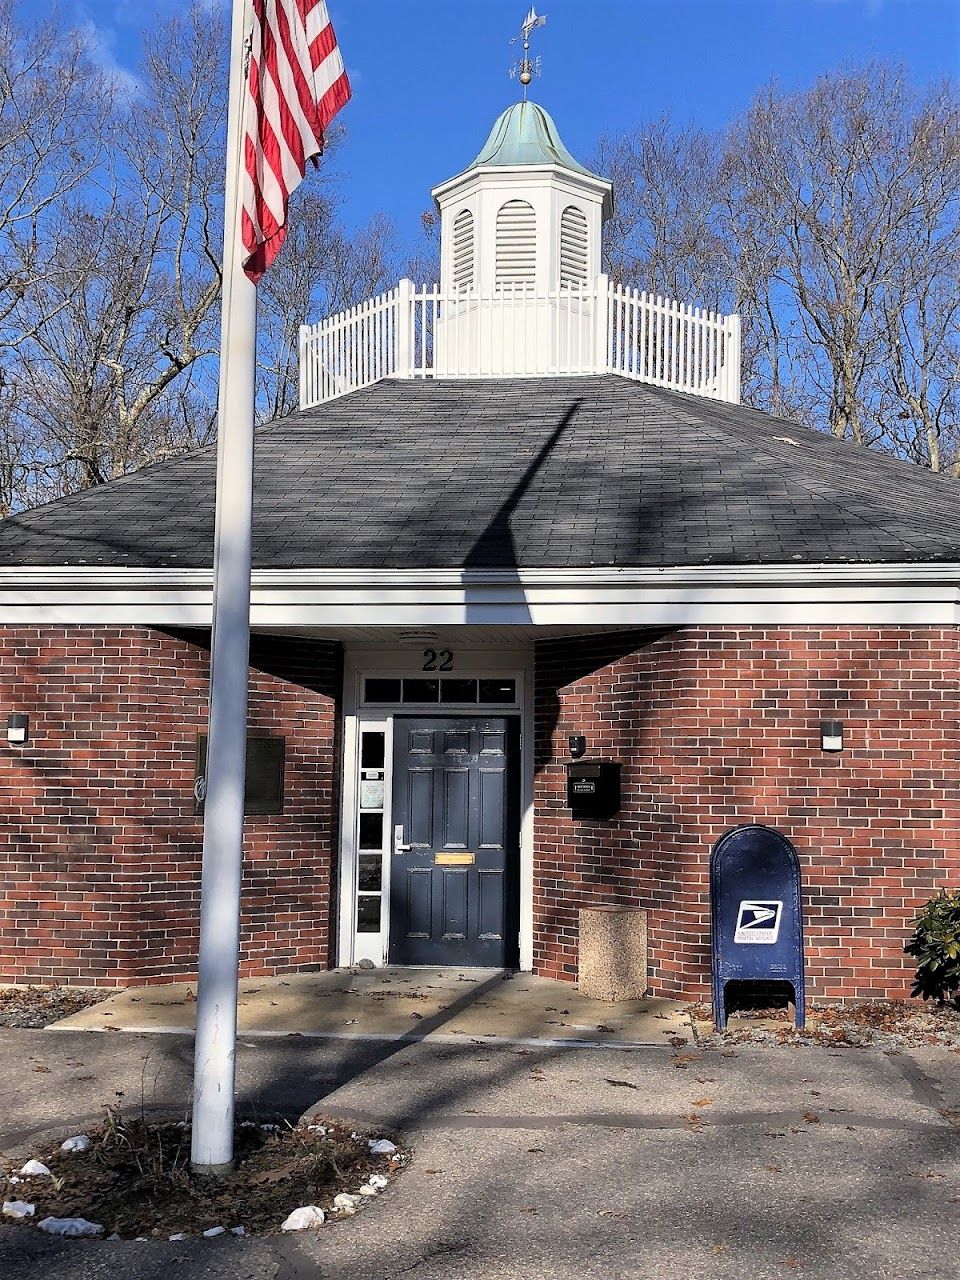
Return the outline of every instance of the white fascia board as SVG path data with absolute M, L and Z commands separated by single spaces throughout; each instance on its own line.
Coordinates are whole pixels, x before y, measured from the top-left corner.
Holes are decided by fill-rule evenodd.
M 439 209 L 450 194 L 463 196 L 478 190 L 483 178 L 487 187 L 500 186 L 505 190 L 520 184 L 528 184 L 536 180 L 546 181 L 553 179 L 571 193 L 579 193 L 585 189 L 590 190 L 612 207 L 612 185 L 609 181 L 552 164 L 536 165 L 492 165 L 472 168 L 435 186 L 430 192 Z M 605 211 L 605 216 L 609 216 L 609 211 Z
M 609 626 L 754 625 L 955 625 L 960 623 L 960 564 L 710 566 L 655 569 L 387 570 L 311 569 L 253 570 L 250 618 L 254 626 L 445 625 L 575 625 L 593 629 Z M 212 576 L 210 570 L 70 567 L 0 569 L 0 624 L 119 624 L 209 626 Z

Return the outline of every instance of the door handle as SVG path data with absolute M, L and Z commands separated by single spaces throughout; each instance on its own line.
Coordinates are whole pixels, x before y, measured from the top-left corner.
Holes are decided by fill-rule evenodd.
M 397 824 L 394 829 L 394 841 L 393 850 L 395 854 L 399 854 L 409 851 L 413 846 L 409 843 L 403 842 L 403 824 Z

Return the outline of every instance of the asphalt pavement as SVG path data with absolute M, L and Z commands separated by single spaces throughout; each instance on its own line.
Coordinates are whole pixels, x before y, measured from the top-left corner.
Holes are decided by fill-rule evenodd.
M 960 1252 L 960 1054 L 941 1049 L 883 1052 L 805 1047 L 741 1047 L 723 1052 L 657 1045 L 630 1049 L 285 1038 L 239 1042 L 238 1105 L 245 1114 L 298 1116 L 312 1110 L 400 1129 L 413 1150 L 410 1165 L 385 1194 L 354 1218 L 306 1235 L 143 1243 L 59 1241 L 22 1226 L 0 1224 L 0 1275 L 5 1280 L 168 1280 L 171 1273 L 186 1280 L 460 1280 L 567 1280 L 814 1277 L 818 1280 L 956 1280 Z M 2 1030 L 0 1034 L 0 1147 L 6 1159 L 30 1156 L 48 1139 L 84 1130 L 121 1091 L 123 1106 L 183 1114 L 190 1087 L 190 1036 Z

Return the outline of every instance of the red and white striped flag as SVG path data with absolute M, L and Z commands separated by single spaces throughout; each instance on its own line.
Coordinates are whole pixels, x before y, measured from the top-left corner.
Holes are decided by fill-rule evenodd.
M 303 179 L 307 162 L 322 152 L 324 132 L 339 109 L 350 99 L 350 87 L 324 0 L 253 0 L 254 24 L 252 33 L 245 109 L 242 184 L 243 271 L 256 284 L 278 253 L 284 239 L 288 197 Z

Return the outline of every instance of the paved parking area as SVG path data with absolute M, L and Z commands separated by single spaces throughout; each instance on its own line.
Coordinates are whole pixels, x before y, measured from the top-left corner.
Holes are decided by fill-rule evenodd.
M 285 1038 L 241 1039 L 238 1059 L 241 1108 L 298 1115 L 311 1108 L 402 1129 L 413 1148 L 412 1164 L 391 1189 L 357 1218 L 304 1237 L 150 1243 L 58 1242 L 12 1224 L 0 1226 L 0 1275 L 9 1280 L 117 1280 L 123 1278 L 206 1280 L 438 1280 L 461 1276 L 485 1280 L 756 1278 L 955 1280 L 960 1249 L 960 1132 L 951 1116 L 960 1106 L 960 1055 L 942 1049 L 887 1055 L 869 1050 L 767 1047 L 718 1052 L 664 1044 L 630 1049 Z M 4 1030 L 0 1035 L 1 1149 L 25 1157 L 48 1135 L 79 1130 L 122 1088 L 126 1104 L 181 1111 L 190 1086 L 190 1036 Z

